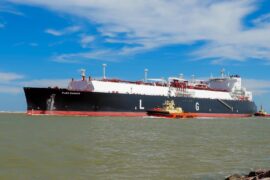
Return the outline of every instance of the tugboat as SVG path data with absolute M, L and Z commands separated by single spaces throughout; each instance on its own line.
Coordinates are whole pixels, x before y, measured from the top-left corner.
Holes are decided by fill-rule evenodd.
M 269 114 L 265 111 L 264 110 L 262 106 L 261 106 L 260 110 L 254 114 L 254 116 L 265 117 L 270 117 L 270 114 Z
M 171 101 L 167 100 L 164 103 L 162 108 L 154 108 L 152 109 L 147 111 L 147 115 L 152 116 L 162 117 L 169 118 L 192 118 L 196 117 L 196 114 L 194 113 L 187 113 L 183 112 L 182 108 L 180 107 L 176 107 L 174 102 L 172 99 Z

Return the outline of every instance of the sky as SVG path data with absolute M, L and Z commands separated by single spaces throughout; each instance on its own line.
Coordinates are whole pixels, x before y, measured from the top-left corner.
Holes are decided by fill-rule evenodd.
M 192 74 L 199 78 L 205 78 L 220 75 L 220 70 L 224 68 L 227 74 L 237 74 L 242 77 L 244 86 L 253 93 L 254 101 L 258 106 L 262 105 L 270 113 L 270 0 L 264 0 L 135 0 L 36 0 L 0 0 L 0 111 L 25 111 L 26 105 L 23 89 L 24 86 L 44 87 L 52 86 L 67 87 L 70 78 L 80 78 L 80 69 L 86 69 L 87 76 L 102 77 L 102 64 L 107 63 L 107 77 L 129 80 L 143 80 L 145 67 L 149 70 L 148 77 L 153 78 L 176 76 L 183 73 L 186 79 L 191 79 Z

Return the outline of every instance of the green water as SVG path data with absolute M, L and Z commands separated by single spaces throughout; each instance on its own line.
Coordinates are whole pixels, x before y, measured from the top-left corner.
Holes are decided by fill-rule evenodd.
M 270 168 L 270 119 L 259 118 L 239 119 L 173 119 L 134 118 L 88 117 L 63 117 L 41 116 L 28 116 L 21 114 L 0 114 L 0 179 L 118 179 L 218 179 L 222 179 L 226 176 L 236 173 L 248 173 L 251 169 L 264 168 Z

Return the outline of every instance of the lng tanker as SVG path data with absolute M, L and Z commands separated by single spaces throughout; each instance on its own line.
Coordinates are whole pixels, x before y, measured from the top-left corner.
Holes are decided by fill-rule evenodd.
M 178 77 L 170 77 L 166 80 L 162 79 L 147 79 L 147 70 L 145 70 L 145 77 L 143 81 L 129 81 L 117 79 L 110 79 L 105 77 L 105 64 L 103 70 L 103 78 L 100 79 L 86 78 L 85 69 L 82 72 L 80 80 L 71 80 L 66 88 L 50 87 L 43 88 L 37 87 L 24 87 L 27 104 L 27 114 L 32 115 L 70 115 L 93 116 L 145 116 L 147 110 L 159 107 L 167 100 L 173 100 L 176 106 L 181 107 L 184 112 L 191 113 L 199 117 L 248 117 L 253 115 L 258 110 L 252 99 L 252 93 L 248 91 L 242 86 L 241 77 L 238 75 L 225 75 L 223 70 L 220 77 L 212 77 L 207 80 L 197 80 L 194 78 L 189 81 L 185 79 L 182 74 Z

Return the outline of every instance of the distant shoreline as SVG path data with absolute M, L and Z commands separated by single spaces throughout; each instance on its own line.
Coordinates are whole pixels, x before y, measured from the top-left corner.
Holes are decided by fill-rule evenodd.
M 0 111 L 0 114 L 23 114 L 26 112 L 22 111 Z

